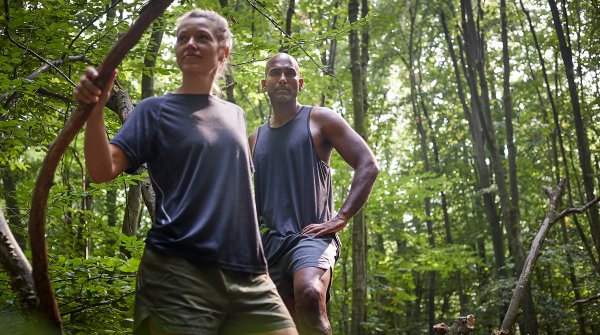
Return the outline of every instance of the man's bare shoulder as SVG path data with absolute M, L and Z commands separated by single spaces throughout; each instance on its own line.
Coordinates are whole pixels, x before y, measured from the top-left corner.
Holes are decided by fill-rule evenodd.
M 313 106 L 311 113 L 311 120 L 320 124 L 324 122 L 328 123 L 331 122 L 344 122 L 344 119 L 338 114 L 330 108 L 318 106 Z
M 258 128 L 257 128 L 249 135 L 248 139 L 251 150 L 254 146 L 256 142 L 258 134 Z

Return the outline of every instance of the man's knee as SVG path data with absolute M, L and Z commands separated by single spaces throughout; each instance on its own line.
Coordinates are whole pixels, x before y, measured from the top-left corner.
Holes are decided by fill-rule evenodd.
M 319 283 L 304 282 L 296 286 L 295 292 L 296 308 L 300 307 L 302 309 L 308 308 L 312 311 L 315 311 L 315 309 L 321 309 L 320 307 L 325 305 L 325 289 Z
M 299 333 L 303 335 L 309 334 L 313 335 L 318 334 L 326 335 L 331 334 L 331 326 L 327 317 L 325 293 L 327 288 L 322 285 L 319 282 L 308 281 L 300 283 L 295 283 L 295 307 Z

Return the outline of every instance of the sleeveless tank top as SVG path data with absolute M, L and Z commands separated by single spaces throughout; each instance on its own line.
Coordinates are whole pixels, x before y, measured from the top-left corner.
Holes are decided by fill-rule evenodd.
M 255 194 L 259 224 L 269 229 L 262 234 L 263 244 L 268 262 L 274 262 L 279 254 L 296 243 L 305 236 L 301 235 L 302 229 L 311 223 L 321 223 L 331 219 L 333 202 L 330 167 L 319 158 L 315 149 L 309 124 L 312 107 L 303 105 L 294 118 L 278 128 L 272 128 L 268 122 L 259 127 L 253 154 Z M 324 239 L 338 238 L 333 234 Z

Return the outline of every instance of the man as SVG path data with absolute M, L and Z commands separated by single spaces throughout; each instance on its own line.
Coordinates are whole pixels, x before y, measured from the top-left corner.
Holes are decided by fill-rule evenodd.
M 340 251 L 340 243 L 336 233 L 342 230 L 367 201 L 379 170 L 375 157 L 365 142 L 347 123 L 343 118 L 328 108 L 303 106 L 297 102 L 297 96 L 304 86 L 297 61 L 290 55 L 282 53 L 272 57 L 266 65 L 265 78 L 260 82 L 268 94 L 273 110 L 271 119 L 249 136 L 255 170 L 254 179 L 257 208 L 260 223 L 269 228 L 262 235 L 270 275 L 275 283 L 301 334 L 332 334 L 326 309 L 333 268 Z M 329 162 L 333 148 L 355 171 L 349 193 L 337 214 L 333 216 L 333 203 Z

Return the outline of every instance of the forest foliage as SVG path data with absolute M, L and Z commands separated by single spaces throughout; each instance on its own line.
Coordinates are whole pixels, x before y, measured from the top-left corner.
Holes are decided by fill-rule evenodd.
M 329 314 L 335 334 L 351 334 L 351 322 L 360 322 L 360 334 L 431 334 L 431 325 L 471 313 L 477 317 L 477 334 L 489 334 L 500 326 L 526 255 L 549 207 L 543 187 L 553 187 L 566 178 L 568 187 L 559 209 L 582 206 L 600 193 L 600 6 L 597 0 L 562 1 L 520 0 L 506 1 L 505 9 L 507 53 L 503 53 L 502 6 L 497 1 L 457 0 L 362 1 L 361 8 L 369 7 L 357 21 L 350 24 L 348 1 L 213 0 L 205 1 L 176 1 L 152 28 L 165 31 L 157 45 L 150 28 L 119 67 L 117 82 L 135 104 L 142 99 L 143 76 L 154 78 L 153 93 L 157 96 L 175 90 L 179 77 L 173 53 L 175 19 L 195 7 L 213 9 L 228 18 L 235 39 L 228 74 L 222 81 L 223 97 L 240 105 L 246 112 L 249 133 L 270 117 L 268 98 L 259 86 L 268 56 L 284 49 L 298 58 L 306 85 L 298 100 L 304 105 L 326 105 L 354 124 L 349 35 L 352 29 L 360 32 L 365 88 L 365 136 L 382 169 L 364 213 L 366 226 L 367 276 L 367 301 L 353 301 L 352 236 L 350 224 L 340 235 L 344 248 L 334 272 Z M 97 66 L 121 34 L 129 28 L 146 1 L 131 0 L 95 1 L 4 1 L 0 21 L 0 206 L 17 241 L 30 259 L 27 225 L 32 193 L 43 158 L 70 114 L 76 109 L 72 90 L 86 66 Z M 124 175 L 106 184 L 92 184 L 86 174 L 83 153 L 83 133 L 78 134 L 61 160 L 48 199 L 46 234 L 52 283 L 66 334 L 121 334 L 130 332 L 136 271 L 151 218 L 145 205 L 134 218 L 125 212 L 142 202 L 130 192 L 148 175 Z M 537 261 L 518 327 L 532 334 L 600 334 L 600 265 L 600 228 L 597 205 L 582 214 L 568 216 L 553 225 Z M 0 333 L 28 333 L 8 273 L 0 271 Z M 337 156 L 332 165 L 336 209 L 348 193 L 353 171 Z M 108 137 L 113 136 L 123 122 L 117 112 L 106 109 Z M 351 309 L 358 303 L 367 307 L 363 320 L 351 320 Z M 564 45 L 569 49 L 573 66 L 569 75 Z M 556 7 L 559 21 L 552 14 L 552 3 Z

